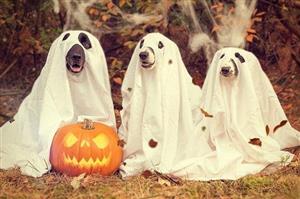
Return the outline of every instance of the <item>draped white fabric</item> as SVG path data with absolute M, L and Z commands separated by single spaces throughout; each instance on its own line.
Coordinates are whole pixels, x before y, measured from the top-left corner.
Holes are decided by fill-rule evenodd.
M 193 130 L 196 120 L 192 119 L 201 117 L 199 109 L 201 93 L 200 87 L 194 85 L 190 76 L 187 71 L 183 62 L 178 48 L 175 43 L 159 33 L 150 33 L 143 38 L 143 46 L 149 47 L 153 49 L 155 56 L 155 63 L 154 68 L 150 69 L 142 68 L 139 58 L 140 48 L 140 42 L 136 47 L 126 72 L 122 87 L 123 107 L 121 114 L 122 124 L 119 130 L 120 137 L 124 139 L 126 143 L 124 149 L 124 164 L 121 168 L 122 176 L 129 176 L 137 174 L 142 171 L 148 169 L 157 170 L 163 172 L 170 172 L 176 162 L 182 159 L 201 155 L 201 150 L 190 151 L 189 146 L 194 144 L 198 137 Z M 160 41 L 164 47 L 158 48 Z
M 257 173 L 270 164 L 283 162 L 288 164 L 292 159 L 294 155 L 281 149 L 300 145 L 300 134 L 290 126 L 270 82 L 261 67 L 257 59 L 252 53 L 236 48 L 224 48 L 217 52 L 209 68 L 202 92 L 199 88 L 193 85 L 181 59 L 177 46 L 159 33 L 153 33 L 143 37 L 144 45 L 149 46 L 154 49 L 156 66 L 150 70 L 142 68 L 138 57 L 140 50 L 139 45 L 137 45 L 126 73 L 122 87 L 123 103 L 123 109 L 121 113 L 122 125 L 119 131 L 125 142 L 124 165 L 120 168 L 124 177 L 137 174 L 144 170 L 157 170 L 166 174 L 170 174 L 191 180 L 237 179 L 246 175 Z M 220 74 L 221 68 L 227 62 L 234 62 L 238 71 L 237 77 L 226 78 Z M 163 50 L 156 47 L 160 40 L 164 45 Z M 244 61 L 240 60 L 239 56 L 243 57 Z
M 68 31 L 61 34 L 53 43 L 50 49 L 46 62 L 40 75 L 34 84 L 31 92 L 23 101 L 12 123 L 8 122 L 3 125 L 0 129 L 0 168 L 7 169 L 16 166 L 20 167 L 23 174 L 37 177 L 48 171 L 51 167 L 49 160 L 49 152 L 53 136 L 58 128 L 66 124 L 76 122 L 77 120 L 85 117 L 100 121 L 108 125 L 115 127 L 115 120 L 106 61 L 103 51 L 98 40 L 88 32 L 82 31 Z M 66 65 L 66 57 L 68 50 L 75 44 L 79 44 L 84 49 L 85 57 L 85 63 L 84 68 L 80 74 L 74 74 L 67 70 Z M 87 34 L 92 46 L 90 49 L 85 49 L 78 39 L 80 33 Z M 65 40 L 62 39 L 68 32 L 71 35 Z
M 200 156 L 192 159 L 184 159 L 173 168 L 172 174 L 189 179 L 198 180 L 227 179 L 236 179 L 249 174 L 257 173 L 271 163 L 290 162 L 294 155 L 281 150 L 281 149 L 300 145 L 300 133 L 291 127 L 269 80 L 263 71 L 257 58 L 251 53 L 242 49 L 234 48 L 225 48 L 220 50 L 216 53 L 207 73 L 202 92 L 201 107 L 205 112 L 213 117 L 205 117 L 198 125 L 196 129 L 197 133 L 201 133 L 205 138 L 211 149 L 206 151 L 204 156 Z M 221 66 L 233 60 L 236 64 L 239 72 L 237 77 L 229 79 L 220 76 Z M 241 62 L 236 55 L 238 53 L 243 57 L 246 62 Z M 203 146 L 199 145 L 193 150 L 202 150 Z

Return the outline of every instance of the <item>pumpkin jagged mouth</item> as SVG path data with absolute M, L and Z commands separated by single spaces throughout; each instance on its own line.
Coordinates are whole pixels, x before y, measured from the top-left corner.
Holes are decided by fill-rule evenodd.
M 78 161 L 76 157 L 74 155 L 72 158 L 64 153 L 63 154 L 64 158 L 64 162 L 72 166 L 83 168 L 99 167 L 106 166 L 110 163 L 111 157 L 111 151 L 108 156 L 104 156 L 101 161 L 98 157 L 95 161 L 93 158 L 90 158 L 87 160 L 84 158 Z

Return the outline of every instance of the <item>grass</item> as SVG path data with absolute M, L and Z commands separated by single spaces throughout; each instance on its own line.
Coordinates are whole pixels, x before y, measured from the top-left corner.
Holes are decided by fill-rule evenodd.
M 223 180 L 203 182 L 199 181 L 184 181 L 180 184 L 168 183 L 162 183 L 159 176 L 153 175 L 146 178 L 141 175 L 133 177 L 123 180 L 116 176 L 103 177 L 97 175 L 93 175 L 80 178 L 75 178 L 69 177 L 55 173 L 50 173 L 38 178 L 34 178 L 21 175 L 19 169 L 13 169 L 6 171 L 0 169 L 0 198 L 106 198 L 198 198 L 277 198 L 300 199 L 300 161 L 291 164 L 271 174 L 267 175 L 260 174 L 254 175 L 250 175 L 235 181 Z M 74 185 L 74 182 L 79 184 L 77 189 Z

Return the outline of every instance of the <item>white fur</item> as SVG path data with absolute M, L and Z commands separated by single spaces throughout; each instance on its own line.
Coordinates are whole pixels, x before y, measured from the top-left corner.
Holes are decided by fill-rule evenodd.
M 147 59 L 143 60 L 140 57 L 140 62 L 141 66 L 147 69 L 151 69 L 154 68 L 155 64 L 154 66 L 155 62 L 155 55 L 153 51 L 147 46 L 143 46 L 139 51 L 139 53 L 143 52 L 147 52 L 148 54 L 148 55 Z

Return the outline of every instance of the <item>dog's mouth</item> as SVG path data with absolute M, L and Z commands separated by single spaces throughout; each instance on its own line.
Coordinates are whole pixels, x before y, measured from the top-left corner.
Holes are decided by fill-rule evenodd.
M 152 68 L 153 68 L 153 67 L 155 63 L 155 61 L 152 63 L 150 63 L 146 61 L 141 61 L 141 66 L 144 68 L 148 68 L 146 69 Z
M 71 64 L 67 63 L 67 67 L 71 72 L 76 73 L 80 73 L 83 69 L 84 67 L 82 63 L 82 65 L 78 63 L 75 63 Z

